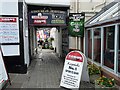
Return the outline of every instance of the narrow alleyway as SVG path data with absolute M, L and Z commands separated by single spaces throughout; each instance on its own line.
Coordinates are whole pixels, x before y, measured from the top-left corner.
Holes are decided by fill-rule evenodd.
M 61 59 L 57 57 L 55 53 L 51 50 L 45 49 L 47 50 L 43 49 L 45 50 L 42 50 L 42 53 L 38 52 L 39 54 L 38 53 L 36 57 L 33 61 L 32 59 L 32 62 L 29 68 L 28 67 L 28 71 L 27 74 L 10 74 L 11 81 L 12 85 L 8 85 L 7 88 L 59 88 L 60 81 L 63 67 L 64 63 L 64 60 Z M 93 87 L 93 86 L 89 84 L 91 83 L 82 83 L 81 87 L 83 88 L 85 87 L 90 88 L 88 87 Z

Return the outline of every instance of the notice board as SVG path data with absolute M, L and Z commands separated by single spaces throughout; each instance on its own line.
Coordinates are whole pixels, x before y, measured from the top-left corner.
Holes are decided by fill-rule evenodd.
M 3 43 L 19 43 L 19 28 L 18 17 L 0 17 L 0 39 L 1 37 L 0 42 Z

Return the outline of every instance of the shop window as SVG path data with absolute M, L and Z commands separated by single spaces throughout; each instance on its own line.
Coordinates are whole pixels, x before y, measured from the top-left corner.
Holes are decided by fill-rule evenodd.
M 98 28 L 94 30 L 94 61 L 98 62 L 99 64 L 101 60 L 100 56 L 101 58 L 101 30 L 102 29 Z
M 90 33 L 92 33 L 89 29 L 88 32 L 88 58 L 92 59 L 92 34 Z
M 111 26 L 109 27 L 105 27 L 104 30 L 104 65 L 112 69 L 114 69 L 114 40 L 115 36 L 114 38 L 115 34 L 115 26 Z

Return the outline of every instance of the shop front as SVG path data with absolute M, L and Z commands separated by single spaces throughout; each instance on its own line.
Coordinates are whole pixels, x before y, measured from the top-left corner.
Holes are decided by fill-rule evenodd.
M 103 73 L 104 74 L 108 76 L 114 77 L 119 84 L 120 80 L 120 41 L 120 37 L 119 33 L 120 29 L 120 20 L 119 15 L 120 9 L 117 7 L 119 7 L 119 3 L 117 2 L 112 2 L 107 6 L 102 9 L 99 13 L 92 18 L 86 23 L 85 36 L 85 53 L 88 58 L 88 61 L 97 65 L 98 66 L 100 66 Z M 112 8 L 111 6 L 112 4 Z

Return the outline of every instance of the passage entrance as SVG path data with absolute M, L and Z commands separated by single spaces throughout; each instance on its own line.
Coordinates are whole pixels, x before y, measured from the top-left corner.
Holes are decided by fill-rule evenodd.
M 29 23 L 29 28 L 30 26 L 29 34 L 30 38 L 29 36 L 30 50 L 30 54 L 31 56 L 35 54 L 36 53 L 35 51 L 38 46 L 38 45 L 42 46 L 43 49 L 51 49 L 55 51 L 59 56 L 64 56 L 69 52 L 68 45 L 69 45 L 68 40 L 68 34 L 67 23 L 68 11 L 69 7 L 60 7 L 56 6 L 58 7 L 42 6 L 38 6 L 28 5 Z

